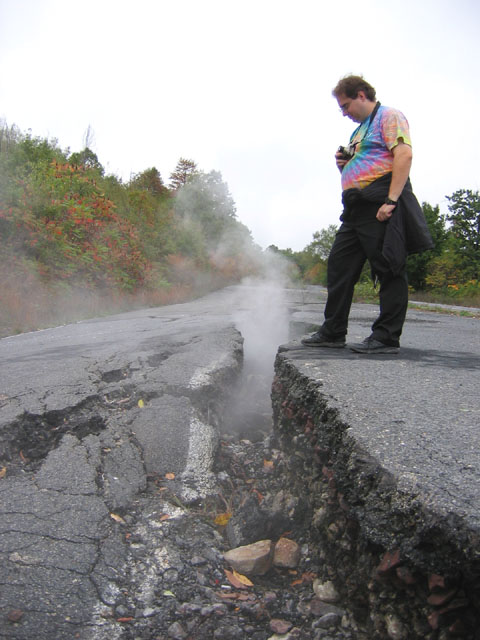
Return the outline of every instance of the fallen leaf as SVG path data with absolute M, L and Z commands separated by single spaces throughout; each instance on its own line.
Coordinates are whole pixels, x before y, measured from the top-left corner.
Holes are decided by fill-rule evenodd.
M 131 617 L 125 617 L 117 618 L 117 622 L 123 623 L 132 621 L 134 618 L 130 616 Z
M 110 517 L 114 520 L 119 523 L 125 523 L 125 520 L 120 516 L 114 513 L 110 513 Z
M 264 463 L 263 463 L 265 468 L 273 468 L 275 462 L 264 459 Z
M 291 581 L 291 586 L 296 586 L 302 584 L 306 582 L 313 582 L 313 581 L 317 576 L 318 575 L 312 572 L 306 572 L 302 574 L 301 578 L 297 579 L 292 582 Z
M 237 579 L 243 584 L 247 586 L 253 586 L 253 583 L 245 576 L 239 573 L 235 570 L 233 570 L 233 574 L 236 579 Z
M 167 473 L 166 472 L 165 477 L 167 480 L 171 480 L 175 479 L 175 474 L 173 473 Z
M 225 526 L 228 523 L 232 516 L 232 513 L 228 512 L 218 514 L 214 521 L 215 525 L 221 526 Z
M 1 478 L 5 477 L 7 470 L 6 466 L 5 468 L 4 466 L 1 470 L 0 468 L 0 478 Z
M 237 572 L 232 572 L 226 569 L 224 569 L 225 574 L 227 578 L 231 585 L 238 589 L 246 589 L 247 585 L 245 584 L 233 574 Z
M 167 590 L 163 592 L 163 595 L 169 597 L 175 597 L 175 595 L 172 591 L 168 590 Z
M 170 515 L 166 514 L 165 514 L 160 517 L 160 521 L 164 521 L 170 518 Z
M 239 595 L 239 594 L 235 592 L 230 592 L 232 593 L 221 593 L 217 594 L 220 598 L 228 600 L 234 600 L 238 599 Z
M 138 406 L 139 408 L 143 408 L 145 405 L 144 401 L 145 400 L 142 399 L 138 400 Z
M 256 601 L 256 596 L 251 593 L 246 594 L 237 592 L 231 592 L 229 593 L 222 593 L 216 594 L 221 598 L 227 600 L 237 600 L 245 602 L 246 601 Z

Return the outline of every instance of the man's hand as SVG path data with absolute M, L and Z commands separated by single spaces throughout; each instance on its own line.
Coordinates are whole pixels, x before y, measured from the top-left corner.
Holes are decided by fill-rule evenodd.
M 395 205 L 393 205 L 383 204 L 379 209 L 376 215 L 377 220 L 381 222 L 387 221 L 392 215 L 395 208 Z
M 337 166 L 340 171 L 340 173 L 343 169 L 343 168 L 348 161 L 346 158 L 344 158 L 341 152 L 337 151 L 335 155 L 336 163 Z

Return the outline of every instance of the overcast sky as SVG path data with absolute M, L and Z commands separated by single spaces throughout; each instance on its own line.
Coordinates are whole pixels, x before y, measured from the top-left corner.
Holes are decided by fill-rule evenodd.
M 202 171 L 220 170 L 236 203 L 238 218 L 250 229 L 257 244 L 302 250 L 312 239 L 313 232 L 337 223 L 340 212 L 340 177 L 333 161 L 337 145 L 346 143 L 355 124 L 342 117 L 330 92 L 340 77 L 350 72 L 362 74 L 376 89 L 381 103 L 403 110 L 410 123 L 414 154 L 411 178 L 418 199 L 446 210 L 446 196 L 461 188 L 480 190 L 479 129 L 480 3 L 476 0 L 365 0 L 361 2 L 347 0 L 85 0 L 0 0 L 0 117 L 37 136 L 56 138 L 61 148 L 81 151 L 89 125 L 94 135 L 92 147 L 107 171 L 127 181 L 132 174 L 156 166 L 166 183 L 180 156 L 193 159 Z

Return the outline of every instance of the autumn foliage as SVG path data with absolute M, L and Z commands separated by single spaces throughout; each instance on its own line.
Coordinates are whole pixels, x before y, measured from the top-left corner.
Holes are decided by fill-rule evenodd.
M 106 176 L 95 154 L 88 149 L 72 154 L 60 150 L 56 142 L 32 137 L 4 124 L 0 131 L 0 273 L 2 281 L 0 297 L 0 333 L 6 334 L 101 312 L 152 304 L 176 302 L 237 280 L 255 269 L 256 249 L 246 228 L 236 220 L 234 203 L 219 172 L 202 173 L 191 160 L 182 185 L 172 179 L 172 188 L 166 188 L 157 169 L 150 168 L 124 183 L 115 176 Z M 181 159 L 173 178 L 187 161 Z

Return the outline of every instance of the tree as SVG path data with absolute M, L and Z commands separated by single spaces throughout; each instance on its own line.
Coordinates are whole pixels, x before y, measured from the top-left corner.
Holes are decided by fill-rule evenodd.
M 14 170 L 15 166 L 25 174 L 28 174 L 34 166 L 40 163 L 50 163 L 54 161 L 61 161 L 65 160 L 65 156 L 59 148 L 55 139 L 50 140 L 32 136 L 29 132 L 26 134 L 21 134 L 17 142 L 11 150 L 11 153 L 7 153 L 11 170 Z
M 456 287 L 464 280 L 462 272 L 459 265 L 458 256 L 453 246 L 453 236 L 449 235 L 446 247 L 441 254 L 434 256 L 429 262 L 427 266 L 428 270 L 425 280 L 427 286 L 433 289 L 446 289 L 450 286 Z
M 445 215 L 440 214 L 438 204 L 434 207 L 424 201 L 422 207 L 430 233 L 434 242 L 434 248 L 419 254 L 414 254 L 408 257 L 407 266 L 408 282 L 416 291 L 424 289 L 427 284 L 427 277 L 431 270 L 432 261 L 443 253 L 445 249 L 448 233 L 445 225 L 446 219 Z
M 89 124 L 83 138 L 83 145 L 85 149 L 90 149 L 94 146 L 95 142 L 95 136 L 94 131 L 90 124 Z
M 302 277 L 308 282 L 312 284 L 320 284 L 324 285 L 326 282 L 326 263 L 338 228 L 332 224 L 325 229 L 313 233 L 313 241 L 305 247 L 302 251 L 292 253 L 291 258 L 296 264 Z
M 20 131 L 16 125 L 9 127 L 4 119 L 0 119 L 0 154 L 8 153 L 10 149 L 14 148 L 19 141 L 23 137 Z
M 197 172 L 197 166 L 195 162 L 190 159 L 180 158 L 178 162 L 174 171 L 170 176 L 170 188 L 176 190 L 177 190 L 188 182 Z
M 212 171 L 208 173 L 197 172 L 189 178 L 187 182 L 178 190 L 175 202 L 175 212 L 183 220 L 185 225 L 199 228 L 207 243 L 210 248 L 215 247 L 223 236 L 236 222 L 236 207 L 227 185 L 222 179 L 221 173 L 217 171 Z
M 69 156 L 69 161 L 72 165 L 86 169 L 94 170 L 98 172 L 100 176 L 104 176 L 104 169 L 98 159 L 97 155 L 89 148 L 85 147 L 82 151 L 73 153 Z
M 336 235 L 337 229 L 337 225 L 330 224 L 327 228 L 316 232 L 313 235 L 313 240 L 304 250 L 310 252 L 315 256 L 325 261 L 327 260 Z
M 156 196 L 162 195 L 165 191 L 165 187 L 159 171 L 154 167 L 153 167 L 135 175 L 131 180 L 129 186 L 136 189 L 148 191 L 151 195 Z
M 446 196 L 449 202 L 448 206 L 450 213 L 446 218 L 452 223 L 451 232 L 455 240 L 455 245 L 459 260 L 460 265 L 464 274 L 464 279 L 480 279 L 480 195 L 478 191 L 474 191 L 462 189 L 457 191 L 451 196 Z

